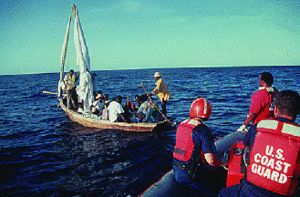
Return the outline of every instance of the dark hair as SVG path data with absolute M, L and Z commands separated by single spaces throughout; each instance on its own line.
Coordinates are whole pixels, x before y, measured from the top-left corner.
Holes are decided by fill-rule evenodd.
M 74 73 L 74 70 L 73 69 L 70 69 L 69 73 L 70 72 Z
M 147 101 L 147 94 L 144 94 L 140 96 L 140 100 L 143 102 Z
M 295 118 L 300 111 L 300 98 L 299 94 L 295 91 L 289 90 L 283 90 L 285 91 L 280 91 L 277 95 L 276 93 L 275 102 L 275 106 L 278 108 L 279 112 L 285 115 L 292 116 Z
M 267 72 L 263 72 L 262 74 L 261 72 L 261 80 L 262 80 L 269 86 L 271 86 L 272 85 L 274 81 L 273 76 L 271 73 Z
M 121 103 L 122 101 L 122 97 L 121 96 L 117 96 L 115 101 L 118 101 L 116 102 Z

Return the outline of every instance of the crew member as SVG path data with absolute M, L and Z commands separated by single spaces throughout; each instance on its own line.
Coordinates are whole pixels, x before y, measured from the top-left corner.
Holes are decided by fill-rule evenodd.
M 249 112 L 246 119 L 244 123 L 237 131 L 246 132 L 247 130 L 247 126 L 248 126 L 251 121 L 252 125 L 256 124 L 260 121 L 266 119 L 268 119 L 274 117 L 274 100 L 275 96 L 278 91 L 276 88 L 272 87 L 272 85 L 274 81 L 273 76 L 271 73 L 267 72 L 263 72 L 259 77 L 259 88 L 257 92 L 253 94 L 251 102 L 252 103 L 250 107 Z
M 63 81 L 65 85 L 66 89 L 67 99 L 67 108 L 69 109 L 73 109 L 77 107 L 78 103 L 77 96 L 75 88 L 75 82 L 77 81 L 79 73 L 75 76 L 74 74 L 74 70 L 72 69 L 70 69 L 69 74 L 66 75 Z
M 295 123 L 296 117 L 300 110 L 300 97 L 298 93 L 294 91 L 286 90 L 279 92 L 276 96 L 274 114 L 276 119 L 263 120 L 250 128 L 243 141 L 245 146 L 250 146 L 250 155 L 249 164 L 247 168 L 246 177 L 241 183 L 224 189 L 219 193 L 219 197 L 228 196 L 243 196 L 247 197 L 258 196 L 287 196 L 291 195 L 296 196 L 300 196 L 294 192 L 297 186 L 300 173 L 300 158 L 299 154 L 300 150 L 300 126 Z
M 169 101 L 170 95 L 167 89 L 167 86 L 164 80 L 161 78 L 162 76 L 159 72 L 155 72 L 154 77 L 155 80 L 157 81 L 155 85 L 156 85 L 156 88 L 152 91 L 151 95 L 155 95 L 157 94 L 161 103 L 162 111 L 165 116 L 167 112 L 166 107 L 166 106 L 168 99 Z
M 190 110 L 190 119 L 184 120 L 178 127 L 176 133 L 176 143 L 173 154 L 173 167 L 176 181 L 194 190 L 199 196 L 216 196 L 222 187 L 221 182 L 220 172 L 223 168 L 212 166 L 222 166 L 221 162 L 214 154 L 216 151 L 213 137 L 209 128 L 204 122 L 209 119 L 212 111 L 212 107 L 208 100 L 201 98 L 196 98 L 192 104 Z

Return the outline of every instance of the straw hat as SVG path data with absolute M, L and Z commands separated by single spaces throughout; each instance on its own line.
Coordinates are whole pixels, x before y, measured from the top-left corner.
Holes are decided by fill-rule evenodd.
M 103 99 L 103 95 L 102 94 L 98 94 L 96 97 L 96 99 L 98 99 L 102 97 Z
M 159 72 L 155 72 L 154 77 L 161 77 L 162 76 Z

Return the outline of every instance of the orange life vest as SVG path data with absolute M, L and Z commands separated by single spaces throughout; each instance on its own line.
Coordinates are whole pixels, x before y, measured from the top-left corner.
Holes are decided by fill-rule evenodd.
M 173 158 L 186 162 L 190 160 L 192 156 L 194 148 L 194 143 L 192 139 L 192 133 L 193 129 L 200 125 L 204 124 L 204 123 L 198 120 L 192 119 L 188 119 L 184 121 L 178 126 L 176 133 L 176 143 L 173 154 Z
M 300 126 L 294 123 L 284 122 L 276 120 L 261 120 L 257 126 L 257 132 L 252 149 L 250 153 L 250 164 L 247 168 L 247 179 L 248 181 L 265 189 L 284 195 L 290 195 L 294 193 L 297 186 L 297 179 L 300 174 L 300 164 L 299 160 L 300 148 Z

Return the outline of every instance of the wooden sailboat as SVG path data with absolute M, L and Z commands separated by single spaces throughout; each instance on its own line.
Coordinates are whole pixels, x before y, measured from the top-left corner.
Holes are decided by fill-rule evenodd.
M 104 120 L 100 119 L 96 115 L 90 114 L 83 114 L 73 110 L 67 108 L 61 97 L 61 86 L 63 82 L 63 76 L 69 37 L 70 27 L 73 11 L 75 16 L 74 37 L 77 55 L 77 63 L 79 64 L 80 78 L 85 72 L 90 74 L 90 65 L 87 47 L 86 42 L 84 38 L 82 29 L 79 20 L 79 18 L 76 6 L 73 3 L 72 11 L 70 15 L 64 42 L 63 45 L 61 57 L 61 66 L 60 79 L 58 87 L 58 93 L 59 106 L 62 108 L 72 121 L 76 122 L 86 127 L 89 127 L 103 129 L 112 129 L 128 131 L 141 132 L 145 132 L 160 131 L 165 129 L 169 129 L 171 128 L 168 122 L 162 122 L 158 124 L 156 123 L 136 123 L 116 122 L 112 122 L 108 120 Z

